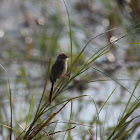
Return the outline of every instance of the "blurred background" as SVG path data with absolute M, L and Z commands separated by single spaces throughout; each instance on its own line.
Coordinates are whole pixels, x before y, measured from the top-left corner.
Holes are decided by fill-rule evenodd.
M 113 90 L 117 88 L 100 114 L 100 125 L 104 126 L 104 136 L 108 135 L 112 127 L 116 125 L 120 115 L 131 95 L 129 92 L 132 92 L 140 76 L 140 36 L 139 32 L 135 32 L 140 26 L 140 0 L 65 0 L 67 5 L 71 22 L 73 46 L 73 59 L 79 54 L 82 49 L 91 38 L 98 35 L 88 46 L 73 69 L 73 73 L 91 56 L 97 51 L 111 42 L 126 34 L 131 34 L 116 42 L 113 46 L 113 50 L 96 60 L 92 65 L 100 71 L 91 68 L 75 79 L 71 83 L 63 93 L 55 99 L 52 105 L 66 99 L 82 95 L 90 95 L 90 96 L 79 99 L 73 101 L 73 105 L 72 120 L 87 125 L 85 126 L 78 126 L 73 130 L 71 135 L 73 140 L 82 140 L 92 139 L 88 132 L 90 132 L 94 138 L 96 129 L 95 125 L 96 111 L 93 101 L 91 97 L 92 96 L 96 103 L 99 110 Z M 22 131 L 21 128 L 25 128 L 26 119 L 29 111 L 31 99 L 33 94 L 35 95 L 34 112 L 35 112 L 39 100 L 44 88 L 49 59 L 51 58 L 53 64 L 57 56 L 60 52 L 64 52 L 70 56 L 70 41 L 68 17 L 65 6 L 62 0 L 1 0 L 0 3 L 0 64 L 8 71 L 8 76 L 1 67 L 0 70 L 0 124 L 9 124 L 10 118 L 9 93 L 7 83 L 7 79 L 9 75 L 13 104 L 13 127 Z M 68 121 L 70 116 L 71 106 L 69 103 L 67 106 L 54 120 L 58 119 L 63 122 Z M 135 130 L 129 133 L 129 135 L 124 139 L 129 139 L 136 140 L 140 139 L 140 129 L 139 125 Z M 6 127 L 0 125 L 0 140 L 6 140 L 8 136 L 8 131 Z M 140 94 L 140 87 L 138 86 L 134 94 L 137 98 Z M 64 122 L 57 125 L 58 130 L 63 129 L 65 126 Z M 47 87 L 45 98 L 47 99 L 50 88 L 50 82 Z M 65 134 L 57 134 L 53 139 L 58 139 Z M 136 110 L 132 117 L 139 115 L 140 110 Z M 70 66 L 70 58 L 67 65 Z

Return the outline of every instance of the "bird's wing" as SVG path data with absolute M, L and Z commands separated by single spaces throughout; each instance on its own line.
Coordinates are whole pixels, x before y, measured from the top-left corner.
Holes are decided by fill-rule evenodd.
M 56 81 L 57 78 L 59 78 L 63 70 L 64 66 L 63 63 L 62 65 L 60 61 L 59 63 L 55 63 L 52 67 L 51 71 L 51 75 L 53 80 L 51 81 Z

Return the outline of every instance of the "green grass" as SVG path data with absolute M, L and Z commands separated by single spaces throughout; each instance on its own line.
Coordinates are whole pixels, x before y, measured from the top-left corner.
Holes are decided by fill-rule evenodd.
M 67 129 L 66 129 L 61 132 L 62 131 L 55 132 L 55 128 L 53 132 L 46 131 L 48 132 L 43 135 L 41 133 L 43 129 L 49 128 L 53 119 L 71 102 L 74 100 L 81 99 L 79 98 L 84 98 L 89 95 L 85 95 L 79 96 L 65 100 L 53 105 L 53 106 L 49 104 L 47 99 L 44 103 L 43 97 L 44 99 L 45 97 L 46 92 L 46 88 L 48 85 L 49 74 L 50 68 L 50 64 L 51 60 L 50 59 L 48 66 L 48 68 L 46 76 L 46 83 L 40 100 L 38 104 L 38 106 L 36 110 L 36 113 L 32 114 L 32 112 L 35 108 L 35 98 L 33 93 L 32 98 L 30 105 L 29 112 L 26 119 L 26 126 L 25 130 L 21 131 L 17 129 L 14 129 L 12 125 L 13 120 L 11 115 L 11 122 L 9 126 L 4 124 L 1 124 L 2 126 L 7 128 L 10 129 L 9 134 L 10 134 L 10 138 L 12 137 L 12 133 L 16 134 L 18 140 L 20 139 L 27 140 L 35 138 L 41 138 L 42 140 L 57 133 L 61 133 L 63 132 L 68 133 L 68 134 L 69 139 L 73 139 L 72 138 L 70 131 L 72 131 L 77 127 L 78 123 L 73 126 L 73 122 L 70 121 L 71 120 L 72 110 L 73 106 L 71 104 L 71 113 L 69 121 L 67 122 Z M 107 45 L 101 49 L 99 50 L 86 60 L 84 64 L 79 67 L 74 73 L 71 71 L 74 66 L 79 59 L 89 43 L 91 42 L 91 40 L 96 38 L 97 36 L 91 39 L 83 48 L 79 53 L 71 65 L 71 69 L 67 72 L 70 76 L 59 81 L 58 86 L 59 86 L 58 90 L 56 87 L 54 90 L 52 103 L 54 102 L 56 98 L 58 98 L 60 94 L 64 91 L 75 78 L 79 76 L 85 72 L 89 69 L 92 69 L 100 72 L 110 78 L 115 82 L 124 88 L 131 95 L 121 116 L 117 124 L 112 130 L 108 136 L 107 140 L 114 139 L 121 139 L 126 136 L 127 136 L 129 132 L 136 128 L 138 125 L 139 127 L 139 122 L 134 124 L 133 123 L 134 120 L 139 118 L 140 116 L 139 115 L 129 120 L 128 119 L 134 112 L 134 111 L 138 109 L 140 105 L 140 100 L 138 96 L 138 98 L 134 95 L 135 91 L 139 84 L 140 80 L 140 78 L 137 82 L 132 93 L 128 90 L 115 79 L 95 68 L 93 68 L 91 64 L 97 59 L 101 57 L 107 53 L 111 50 L 112 50 L 112 44 L 127 36 L 128 35 L 124 35 L 117 40 Z M 98 109 L 93 97 L 93 102 L 95 106 L 96 110 L 96 117 L 95 121 L 96 125 L 97 126 L 95 127 L 100 129 L 96 129 L 96 136 L 100 135 L 101 138 L 104 139 L 104 133 L 105 129 L 102 133 L 102 125 L 98 122 L 100 122 L 100 114 L 109 101 L 110 97 L 113 96 L 114 92 L 116 88 L 115 88 L 99 110 Z M 12 107 L 13 109 L 12 103 L 12 99 L 10 85 L 9 79 L 8 81 L 9 90 L 10 98 L 9 97 L 11 114 L 12 114 Z M 135 97 L 135 101 L 133 101 L 133 104 L 130 104 L 132 97 Z M 49 116 L 45 117 L 47 112 L 52 112 Z M 1 66 L 7 74 L 8 74 L 2 65 Z M 92 133 L 88 131 L 89 135 L 93 137 L 90 133 Z M 57 126 L 57 122 L 56 121 L 56 125 L 55 127 Z M 53 111 L 57 109 L 57 111 Z M 48 95 L 48 90 L 47 93 Z
M 58 87 L 60 88 L 55 88 L 53 92 L 53 97 L 51 105 L 48 102 L 47 95 L 49 94 L 49 90 L 46 89 L 51 87 L 49 87 L 49 78 L 51 63 L 51 59 L 50 59 L 47 67 L 46 76 L 46 81 L 40 100 L 36 103 L 35 93 L 32 94 L 32 96 L 28 113 L 24 121 L 26 122 L 25 129 L 24 127 L 22 131 L 20 127 L 15 128 L 13 125 L 15 122 L 13 115 L 14 106 L 13 105 L 13 100 L 11 92 L 10 83 L 8 73 L 2 65 L 0 65 L 2 69 L 6 72 L 8 79 L 9 99 L 10 113 L 10 123 L 4 122 L 0 124 L 2 129 L 5 128 L 9 130 L 9 139 L 11 140 L 13 134 L 16 140 L 20 140 L 41 139 L 41 140 L 53 138 L 56 139 L 55 134 L 59 134 L 63 133 L 62 139 L 66 139 L 71 140 L 73 139 L 72 132 L 77 130 L 78 127 L 80 127 L 80 131 L 77 131 L 77 136 L 80 136 L 86 139 L 86 136 L 93 139 L 94 135 L 96 140 L 99 136 L 101 139 L 114 140 L 120 140 L 130 135 L 130 131 L 131 132 L 140 125 L 140 122 L 133 123 L 135 120 L 139 119 L 140 115 L 135 116 L 133 117 L 134 112 L 140 107 L 140 97 L 136 97 L 135 94 L 137 87 L 139 86 L 140 78 L 136 81 L 135 87 L 132 92 L 130 91 L 124 86 L 115 78 L 107 74 L 96 68 L 94 68 L 92 64 L 98 59 L 102 57 L 113 49 L 114 43 L 118 42 L 122 39 L 140 32 L 138 27 L 134 29 L 137 25 L 133 27 L 128 29 L 127 33 L 121 36 L 116 40 L 106 45 L 102 48 L 98 50 L 89 57 L 83 64 L 78 67 L 73 71 L 74 67 L 78 62 L 88 46 L 91 41 L 110 31 L 110 30 L 91 38 L 82 49 L 78 53 L 75 58 L 73 57 L 72 34 L 70 18 L 67 6 L 64 0 L 63 0 L 66 10 L 68 18 L 69 29 L 70 37 L 70 54 L 71 56 L 70 61 L 70 65 L 67 74 L 71 76 L 69 77 L 58 80 Z M 109 103 L 110 99 L 115 93 L 116 88 L 115 86 L 113 90 L 103 103 L 100 108 L 98 106 L 93 97 L 85 94 L 79 96 L 73 97 L 63 100 L 59 100 L 59 102 L 55 102 L 62 94 L 63 92 L 68 90 L 69 86 L 75 79 L 88 71 L 89 69 L 101 73 L 108 78 L 109 78 L 124 89 L 130 97 L 127 102 L 124 109 L 122 110 L 122 114 L 120 114 L 120 117 L 114 126 L 109 132 L 108 135 L 105 134 L 107 130 L 104 126 L 105 122 L 101 122 L 100 117 L 101 112 L 107 107 L 106 112 L 107 117 L 107 111 L 109 107 Z M 73 114 L 74 103 L 73 102 L 78 100 L 82 101 L 86 101 L 87 97 L 95 107 L 96 113 L 89 125 L 84 122 L 79 121 L 74 121 L 75 114 Z M 58 119 L 60 114 L 65 110 L 70 103 L 70 113 L 69 120 L 65 124 L 65 128 L 62 130 L 58 130 L 56 129 L 59 123 Z M 86 135 L 82 135 L 81 129 L 88 133 L 84 134 Z M 87 84 L 93 81 L 88 81 L 81 84 Z M 20 122 L 16 122 L 18 127 L 20 126 Z M 54 123 L 54 127 L 50 126 Z M 96 131 L 92 130 L 96 127 Z M 86 106 L 87 101 L 84 105 Z

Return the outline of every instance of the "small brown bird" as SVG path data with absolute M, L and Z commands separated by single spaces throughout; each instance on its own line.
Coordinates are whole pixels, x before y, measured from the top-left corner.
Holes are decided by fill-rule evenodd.
M 51 69 L 50 80 L 52 84 L 51 88 L 48 102 L 51 103 L 52 99 L 53 88 L 54 84 L 58 78 L 62 77 L 66 74 L 67 70 L 67 62 L 68 56 L 64 53 L 60 53 L 57 57 L 57 58 Z

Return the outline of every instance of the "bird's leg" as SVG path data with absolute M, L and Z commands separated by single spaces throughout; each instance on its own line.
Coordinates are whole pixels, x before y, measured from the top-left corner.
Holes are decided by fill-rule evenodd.
M 64 76 L 69 77 L 70 77 L 70 73 L 69 73 Z
M 62 78 L 65 77 L 69 78 L 70 77 L 70 73 L 65 74 Z

